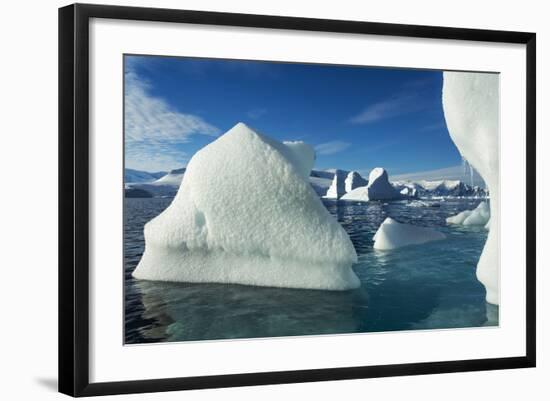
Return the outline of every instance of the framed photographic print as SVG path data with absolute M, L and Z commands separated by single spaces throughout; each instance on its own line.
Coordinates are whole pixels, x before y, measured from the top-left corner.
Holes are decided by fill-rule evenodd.
M 529 367 L 535 366 L 535 33 L 528 33 L 208 12 L 77 4 L 59 9 L 59 390 L 65 394 L 83 396 Z

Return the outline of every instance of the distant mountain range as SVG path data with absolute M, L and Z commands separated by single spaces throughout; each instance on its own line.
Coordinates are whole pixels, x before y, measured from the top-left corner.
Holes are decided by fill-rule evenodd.
M 484 197 L 488 196 L 487 191 L 479 186 L 471 186 L 459 180 L 436 180 L 432 181 L 424 180 L 418 181 L 393 181 L 392 185 L 401 192 L 406 188 L 406 193 L 414 193 L 418 198 L 435 197 Z
M 172 197 L 176 195 L 178 189 L 186 169 L 184 168 L 175 169 L 168 172 L 160 172 L 152 173 L 130 169 L 125 169 L 125 197 L 134 198 L 161 197 Z
M 152 172 L 154 173 L 149 172 L 141 171 L 133 169 L 125 168 L 124 173 L 124 180 L 126 184 L 133 183 L 143 183 L 152 182 L 166 175 L 168 173 L 164 171 L 158 172 Z
M 461 181 L 471 186 L 478 186 L 485 189 L 485 184 L 482 178 L 474 169 L 470 169 L 467 165 L 458 165 L 456 166 L 433 170 L 411 173 L 395 175 L 391 177 L 393 181 L 409 181 L 413 182 L 426 181 Z
M 442 179 L 438 180 L 416 179 L 418 180 L 407 179 L 402 175 L 400 180 L 390 179 L 391 183 L 397 191 L 410 197 L 428 198 L 433 197 L 485 197 L 489 194 L 484 188 L 478 185 L 469 185 L 460 180 Z M 130 169 L 125 169 L 125 197 L 172 197 L 176 194 L 185 172 L 185 167 L 165 172 L 158 172 L 152 173 Z M 328 169 L 324 170 L 312 170 L 309 178 L 311 186 L 320 197 L 325 196 L 332 183 L 336 169 Z M 347 175 L 350 171 L 338 170 L 340 174 Z

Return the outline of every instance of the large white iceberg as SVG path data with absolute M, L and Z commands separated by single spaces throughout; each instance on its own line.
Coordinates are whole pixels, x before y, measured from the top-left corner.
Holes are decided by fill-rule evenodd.
M 411 245 L 420 244 L 432 241 L 441 240 L 447 238 L 444 234 L 436 230 L 430 228 L 417 226 L 408 224 L 400 223 L 388 217 L 384 221 L 380 226 L 374 236 L 374 249 L 383 250 L 389 250 Z
M 363 201 L 386 200 L 400 199 L 404 197 L 390 183 L 388 179 L 388 175 L 385 169 L 379 167 L 373 169 L 369 175 L 368 184 L 367 186 L 359 187 L 345 194 L 341 199 L 344 200 Z
M 442 100 L 445 118 L 450 135 L 462 155 L 468 162 L 481 176 L 487 185 L 491 198 L 491 214 L 489 234 L 478 264 L 476 273 L 479 280 L 486 288 L 486 299 L 489 303 L 498 304 L 499 300 L 499 199 L 500 195 L 499 176 L 499 79 L 497 74 L 485 73 L 451 72 L 444 72 Z
M 330 187 L 324 197 L 330 199 L 338 199 L 346 193 L 345 185 L 345 181 L 348 173 L 342 170 L 335 170 L 334 176 Z
M 368 181 L 363 178 L 358 172 L 354 171 L 350 171 L 347 176 L 345 180 L 345 193 L 350 192 L 354 189 L 360 187 L 366 186 L 368 185 Z
M 344 290 L 358 287 L 360 282 L 350 266 L 357 261 L 356 252 L 346 232 L 328 212 L 306 179 L 314 161 L 306 144 L 294 144 L 286 145 L 259 134 L 240 122 L 225 134 L 195 154 L 188 165 L 179 190 L 171 205 L 163 212 L 145 225 L 145 252 L 133 274 L 134 278 L 164 281 L 234 283 L 263 286 L 335 290 Z
M 445 220 L 449 224 L 461 225 L 470 226 L 486 226 L 490 219 L 490 211 L 489 206 L 487 202 L 482 202 L 473 210 L 466 210 L 457 214 L 457 215 L 449 217 Z

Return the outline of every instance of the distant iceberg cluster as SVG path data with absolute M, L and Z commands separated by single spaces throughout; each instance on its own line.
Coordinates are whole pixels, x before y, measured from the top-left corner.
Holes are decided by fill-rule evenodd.
M 313 170 L 309 179 L 316 192 L 326 199 L 363 202 L 412 199 L 421 198 L 460 197 L 475 198 L 488 198 L 487 190 L 478 186 L 471 186 L 459 180 L 449 180 L 390 181 L 387 171 L 380 166 L 371 170 L 368 179 L 363 178 L 359 172 L 335 169 L 319 171 Z
M 171 205 L 163 212 L 145 225 L 145 251 L 132 276 L 139 279 L 166 281 L 231 283 L 265 286 L 332 290 L 344 290 L 358 287 L 360 282 L 350 266 L 358 260 L 355 249 L 345 230 L 329 213 L 306 180 L 313 164 L 313 150 L 307 145 L 295 142 L 284 144 L 266 137 L 240 123 L 195 154 L 188 165 L 179 190 Z
M 389 200 L 404 199 L 410 196 L 401 193 L 389 182 L 388 175 L 385 169 L 377 167 L 370 172 L 368 180 L 364 179 L 358 172 L 354 171 L 334 170 L 333 178 L 324 198 L 329 199 L 368 202 L 366 201 Z
M 487 190 L 478 186 L 471 186 L 459 180 L 434 180 L 404 181 L 389 181 L 392 186 L 399 192 L 400 196 L 393 199 L 405 199 L 451 197 L 486 198 L 488 194 Z M 174 197 L 181 183 L 185 172 L 185 167 L 165 172 L 149 173 L 125 168 L 126 197 Z M 318 195 L 323 198 L 337 200 L 356 189 L 368 186 L 369 181 L 356 171 L 349 171 L 338 169 L 328 169 L 326 170 L 311 170 L 308 177 L 309 183 Z M 301 142 L 284 142 L 290 148 L 294 146 L 299 147 Z M 368 201 L 368 194 L 363 193 L 358 201 Z M 311 158 L 315 156 L 311 147 L 309 153 L 303 156 Z

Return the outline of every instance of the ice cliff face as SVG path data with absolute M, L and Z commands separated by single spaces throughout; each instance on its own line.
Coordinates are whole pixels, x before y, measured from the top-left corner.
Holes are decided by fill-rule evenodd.
M 139 279 L 192 282 L 216 282 L 281 287 L 342 290 L 358 287 L 360 282 L 350 266 L 358 259 L 347 233 L 328 212 L 307 181 L 312 162 L 312 150 L 303 143 L 286 145 L 266 137 L 239 123 L 225 134 L 195 154 L 188 165 L 179 190 L 173 202 L 165 211 L 145 225 L 145 252 L 133 275 Z
M 400 198 L 400 194 L 395 189 L 389 182 L 388 175 L 385 169 L 379 167 L 372 170 L 369 175 L 369 180 L 368 191 L 370 200 L 382 200 L 395 199 Z
M 340 170 L 336 170 L 333 177 L 332 183 L 325 196 L 325 198 L 332 199 L 338 199 L 346 194 L 345 183 L 347 175 L 347 172 Z
M 446 123 L 451 137 L 462 155 L 475 169 L 481 176 L 487 185 L 491 198 L 491 216 L 488 238 L 477 266 L 477 276 L 479 280 L 485 287 L 487 292 L 486 298 L 489 303 L 499 304 L 499 225 L 499 199 L 500 195 L 499 174 L 499 79 L 497 74 L 452 72 L 444 72 L 442 100 Z
M 368 181 L 363 178 L 359 173 L 355 171 L 350 171 L 352 172 L 349 172 L 345 180 L 345 191 L 346 193 L 351 191 L 356 188 L 368 185 Z

